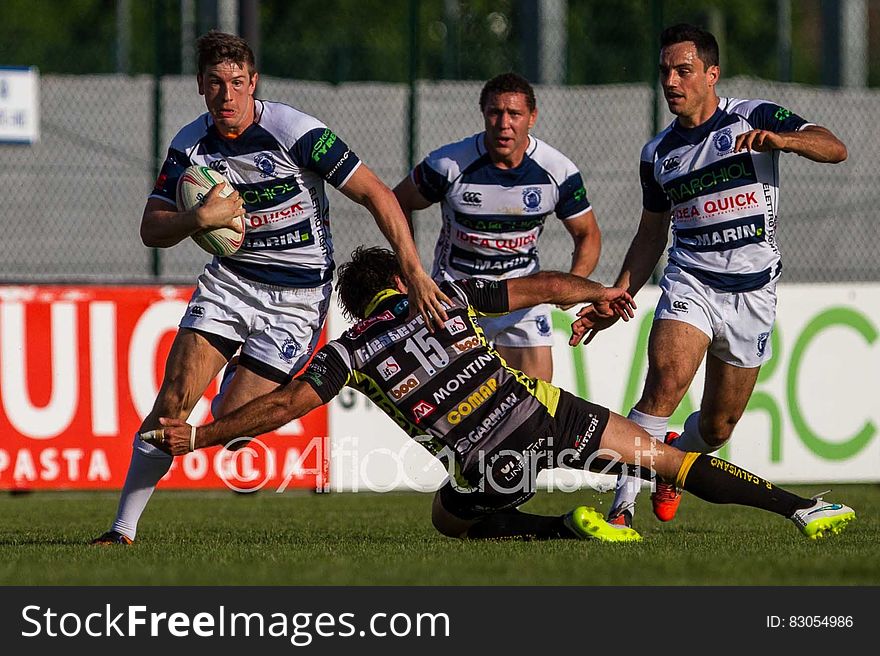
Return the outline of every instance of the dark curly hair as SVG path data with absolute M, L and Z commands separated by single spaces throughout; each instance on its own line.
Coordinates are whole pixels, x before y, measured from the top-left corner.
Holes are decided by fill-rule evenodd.
M 338 267 L 336 288 L 344 315 L 351 320 L 361 320 L 365 318 L 366 307 L 377 294 L 385 289 L 396 288 L 394 276 L 403 277 L 396 255 L 388 248 L 359 246 L 351 254 L 351 259 Z
M 196 40 L 198 73 L 203 75 L 207 67 L 225 62 L 229 62 L 240 65 L 252 77 L 256 70 L 254 53 L 246 41 L 241 37 L 216 30 L 211 30 Z
M 479 102 L 481 112 L 485 111 L 487 105 L 491 96 L 506 93 L 523 93 L 526 97 L 529 110 L 532 113 L 536 108 L 536 99 L 533 87 L 525 78 L 518 74 L 513 72 L 509 72 L 498 75 L 487 81 L 481 91 Z

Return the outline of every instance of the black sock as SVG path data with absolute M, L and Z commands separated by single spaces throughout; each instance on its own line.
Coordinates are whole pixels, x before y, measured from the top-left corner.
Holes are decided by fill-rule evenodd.
M 515 509 L 502 511 L 488 515 L 480 520 L 468 529 L 466 535 L 468 539 L 514 538 L 541 540 L 554 539 L 573 539 L 577 537 L 563 524 L 563 516 L 546 516 L 523 513 Z
M 733 503 L 755 507 L 789 517 L 798 509 L 809 507 L 813 502 L 776 486 L 768 481 L 718 457 L 700 453 L 693 461 L 688 471 L 684 473 L 683 489 L 708 502 L 720 504 Z

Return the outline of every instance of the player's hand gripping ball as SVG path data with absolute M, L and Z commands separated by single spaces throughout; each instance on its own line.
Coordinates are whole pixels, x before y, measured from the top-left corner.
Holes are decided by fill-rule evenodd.
M 178 182 L 176 193 L 177 208 L 181 211 L 188 211 L 200 205 L 210 190 L 217 184 L 225 183 L 225 187 L 220 191 L 220 196 L 225 198 L 234 192 L 233 188 L 222 174 L 208 167 L 192 165 L 186 168 Z M 235 217 L 239 224 L 240 232 L 227 228 L 206 229 L 192 235 L 192 239 L 204 250 L 212 255 L 225 256 L 234 254 L 242 245 L 245 231 L 244 216 Z

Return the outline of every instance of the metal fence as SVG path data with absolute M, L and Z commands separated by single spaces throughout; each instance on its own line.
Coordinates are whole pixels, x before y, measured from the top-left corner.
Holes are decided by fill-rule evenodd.
M 0 282 L 191 282 L 209 258 L 189 240 L 160 252 L 160 275 L 153 275 L 153 252 L 141 244 L 138 232 L 142 208 L 153 182 L 153 82 L 151 77 L 45 75 L 41 83 L 42 140 L 31 146 L 0 145 L 0 190 L 3 237 L 0 241 Z M 740 78 L 721 81 L 721 95 L 773 99 L 808 119 L 831 128 L 849 147 L 849 160 L 834 166 L 816 164 L 790 154 L 782 156 L 779 230 L 786 282 L 880 281 L 880 231 L 876 227 L 880 194 L 870 162 L 880 147 L 880 136 L 872 129 L 880 110 L 880 91 L 868 89 L 826 89 Z M 603 234 L 603 252 L 594 278 L 612 282 L 637 225 L 641 203 L 637 171 L 640 148 L 652 135 L 652 88 L 647 84 L 593 86 L 537 86 L 539 117 L 533 133 L 561 150 L 580 167 Z M 390 187 L 407 174 L 409 88 L 401 84 L 363 83 L 330 84 L 263 77 L 259 95 L 286 102 L 316 116 L 333 128 Z M 417 122 L 413 145 L 417 160 L 435 147 L 481 130 L 478 82 L 420 82 L 416 87 Z M 334 191 L 330 192 L 332 233 L 339 262 L 358 244 L 384 243 L 369 213 Z M 161 139 L 164 148 L 178 128 L 205 110 L 192 76 L 162 78 Z M 568 268 L 571 251 L 571 238 L 555 218 L 549 217 L 540 244 L 544 268 Z M 416 215 L 417 244 L 427 267 L 439 227 L 439 210 L 435 206 Z

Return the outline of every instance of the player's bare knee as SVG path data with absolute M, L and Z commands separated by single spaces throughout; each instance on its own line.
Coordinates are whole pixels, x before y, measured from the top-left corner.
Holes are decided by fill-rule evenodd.
M 642 396 L 636 407 L 642 412 L 656 416 L 670 416 L 678 405 L 690 382 L 680 383 L 672 378 L 661 377 L 647 380 Z
M 737 422 L 739 418 L 727 416 L 714 417 L 702 412 L 700 418 L 699 426 L 702 439 L 709 445 L 720 448 L 730 439 Z

